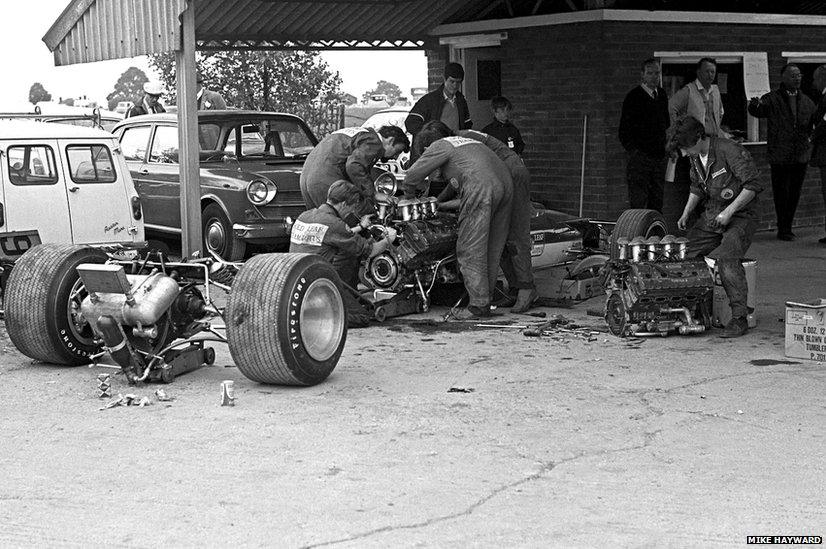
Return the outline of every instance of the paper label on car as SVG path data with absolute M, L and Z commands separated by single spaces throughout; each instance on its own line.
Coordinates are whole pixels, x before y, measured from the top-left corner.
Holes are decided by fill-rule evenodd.
M 726 169 L 725 168 L 721 168 L 721 169 L 711 174 L 712 179 L 713 178 L 715 178 L 718 176 L 726 173 Z
M 290 241 L 294 244 L 316 246 L 321 246 L 325 235 L 329 227 L 319 223 L 306 223 L 299 220 L 294 223 L 292 228 Z
M 355 135 L 369 131 L 368 129 L 361 127 L 350 127 L 348 128 L 344 128 L 337 130 L 332 133 L 336 134 L 340 134 L 345 135 L 349 137 L 354 137 Z
M 461 137 L 457 136 L 451 136 L 449 137 L 443 138 L 448 142 L 455 147 L 471 144 L 477 144 L 481 145 L 482 144 L 478 141 L 468 138 Z

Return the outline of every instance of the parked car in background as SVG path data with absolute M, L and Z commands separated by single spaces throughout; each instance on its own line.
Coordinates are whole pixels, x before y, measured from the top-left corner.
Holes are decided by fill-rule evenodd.
M 142 246 L 144 234 L 141 204 L 117 141 L 111 133 L 96 129 L 23 120 L 0 120 L 0 243 L 1 283 L 5 283 L 10 268 L 20 255 L 40 243 Z
M 396 126 L 406 131 L 404 122 L 408 115 L 411 107 L 409 106 L 401 106 L 397 107 L 384 109 L 373 114 L 361 126 L 377 130 L 383 126 L 391 125 Z M 399 184 L 404 178 L 405 172 L 404 167 L 407 163 L 411 154 L 407 153 L 402 153 L 397 159 L 377 164 L 381 168 L 394 174 Z M 408 133 L 407 135 L 412 145 L 412 136 Z
M 8 112 L 0 113 L 0 119 L 26 119 L 44 122 L 54 122 L 72 125 L 98 128 L 111 131 L 117 123 L 123 119 L 123 115 L 110 111 L 102 110 L 98 108 L 77 107 L 48 102 L 40 102 L 32 111 Z
M 299 185 L 299 177 L 305 159 L 318 141 L 302 118 L 289 114 L 234 110 L 200 112 L 198 118 L 202 225 L 205 252 L 212 251 L 227 260 L 239 260 L 246 257 L 248 245 L 273 247 L 287 244 L 293 221 L 305 208 Z M 144 207 L 146 230 L 149 236 L 181 235 L 177 116 L 165 113 L 139 116 L 126 119 L 114 129 Z

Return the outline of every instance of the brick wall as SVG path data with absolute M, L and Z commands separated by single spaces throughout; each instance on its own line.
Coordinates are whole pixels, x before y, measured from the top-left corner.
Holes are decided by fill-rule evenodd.
M 577 214 L 579 209 L 580 175 L 584 115 L 588 115 L 585 176 L 585 200 L 584 215 L 613 219 L 628 205 L 625 180 L 625 154 L 616 137 L 622 101 L 626 93 L 639 82 L 639 63 L 657 51 L 768 51 L 772 88 L 779 84 L 779 71 L 783 64 L 782 51 L 823 51 L 821 44 L 826 43 L 826 29 L 814 27 L 702 24 L 691 25 L 643 22 L 588 22 L 566 25 L 508 30 L 508 39 L 503 42 L 502 89 L 516 107 L 513 118 L 526 140 L 525 160 L 532 173 L 533 198 L 559 210 Z M 822 225 L 824 213 L 817 168 L 810 167 L 796 218 L 796 226 Z M 761 177 L 766 189 L 761 196 L 762 228 L 773 228 L 775 219 L 764 146 L 748 146 L 761 170 Z M 446 59 L 446 51 L 428 51 L 428 69 L 431 86 L 441 82 L 440 70 Z

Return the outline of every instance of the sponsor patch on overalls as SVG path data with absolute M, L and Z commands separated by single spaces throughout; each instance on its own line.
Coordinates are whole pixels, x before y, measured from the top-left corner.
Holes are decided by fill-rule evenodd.
M 711 174 L 711 177 L 712 179 L 718 177 L 716 176 L 722 175 L 726 173 L 726 169 L 725 168 L 721 168 L 721 169 Z
M 368 131 L 368 129 L 361 127 L 352 127 L 348 128 L 344 128 L 337 130 L 332 133 L 337 134 L 341 134 L 345 135 L 349 137 L 353 137 L 358 134 L 363 133 Z
M 729 200 L 734 197 L 734 192 L 732 189 L 728 188 L 724 188 L 721 192 L 721 198 L 725 200 Z
M 308 245 L 313 246 L 321 246 L 325 235 L 329 227 L 319 223 L 307 223 L 300 221 L 296 221 L 292 228 L 290 241 L 291 243 Z
M 482 144 L 475 140 L 468 138 L 456 136 L 451 136 L 444 139 L 455 147 L 457 147 L 469 144 Z

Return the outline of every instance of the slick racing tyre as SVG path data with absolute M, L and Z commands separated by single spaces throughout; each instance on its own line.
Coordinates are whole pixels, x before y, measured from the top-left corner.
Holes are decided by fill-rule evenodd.
M 91 325 L 80 315 L 80 305 L 87 293 L 75 268 L 84 263 L 104 263 L 108 257 L 100 249 L 73 245 L 43 244 L 34 247 L 23 255 L 15 264 L 10 275 L 5 296 L 5 322 L 8 335 L 15 347 L 26 356 L 42 362 L 60 365 L 73 366 L 90 363 L 89 356 L 99 351 L 99 346 L 95 345 Z
M 255 256 L 245 263 L 234 279 L 225 314 L 229 350 L 239 370 L 248 378 L 261 383 L 306 386 L 318 384 L 329 376 L 338 362 L 346 341 L 347 321 L 340 280 L 333 267 L 319 256 L 311 254 L 264 254 Z
M 617 242 L 620 238 L 625 238 L 629 240 L 640 235 L 646 239 L 652 236 L 657 236 L 661 238 L 668 234 L 665 219 L 660 213 L 655 210 L 641 209 L 630 209 L 624 211 L 618 219 L 610 238 L 610 259 L 617 259 L 619 254 Z

